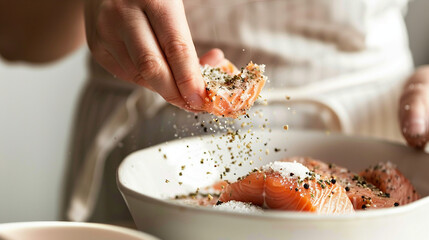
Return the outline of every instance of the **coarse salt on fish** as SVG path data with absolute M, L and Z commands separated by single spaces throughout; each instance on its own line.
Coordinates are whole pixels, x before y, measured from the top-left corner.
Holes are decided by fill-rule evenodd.
M 236 201 L 233 200 L 222 204 L 213 206 L 213 208 L 220 210 L 224 210 L 233 212 L 248 213 L 262 213 L 263 211 L 263 209 L 259 207 L 252 204 L 238 201 Z
M 256 170 L 238 179 L 237 181 L 226 186 L 219 199 L 220 202 L 238 201 L 251 203 L 258 206 L 270 209 L 275 209 L 289 211 L 300 211 L 313 212 L 321 214 L 329 213 L 330 214 L 336 214 L 353 213 L 354 211 L 352 203 L 348 197 L 344 188 L 341 185 L 333 183 L 330 178 L 318 179 L 304 166 L 297 163 L 285 164 L 273 163 L 262 168 L 262 170 Z M 295 177 L 295 173 L 289 170 L 284 171 L 284 167 L 292 167 L 299 177 Z
M 213 67 L 206 65 L 201 67 L 201 72 L 206 86 L 207 98 L 205 98 L 204 110 L 217 116 L 236 118 L 247 113 L 245 112 L 252 107 L 259 95 L 267 80 L 267 77 L 263 75 L 265 69 L 265 65 L 259 65 L 251 62 L 239 72 L 236 67 L 229 62 L 228 62 L 223 66 L 217 67 Z
M 271 170 L 275 172 L 278 172 L 282 177 L 287 178 L 296 178 L 305 179 L 305 178 L 310 176 L 310 170 L 302 164 L 300 163 L 294 162 L 290 162 L 274 161 L 276 162 L 271 162 L 261 168 L 265 171 Z

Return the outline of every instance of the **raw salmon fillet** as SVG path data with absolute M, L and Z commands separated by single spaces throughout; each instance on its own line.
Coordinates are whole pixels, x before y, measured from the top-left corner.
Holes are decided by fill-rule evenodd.
M 266 82 L 267 77 L 263 75 L 265 67 L 264 65 L 258 65 L 251 62 L 239 72 L 234 65 L 229 62 L 228 63 L 216 68 L 205 65 L 207 66 L 202 67 L 202 73 L 206 86 L 207 97 L 205 100 L 204 110 L 210 113 L 218 116 L 235 118 L 246 113 L 247 110 L 254 104 Z
M 185 195 L 185 194 L 181 195 L 177 195 L 173 198 L 177 201 L 187 204 L 191 205 L 206 206 L 211 206 L 215 205 L 218 201 L 221 191 L 229 184 L 225 181 L 219 181 L 214 184 L 208 187 L 204 188 L 200 190 L 199 188 L 194 192 Z
M 330 179 L 318 176 L 311 172 L 307 169 L 304 177 L 301 170 L 301 175 L 293 170 L 296 166 L 275 162 L 276 167 L 258 169 L 235 182 L 228 185 L 222 193 L 219 199 L 220 202 L 227 202 L 232 200 L 250 203 L 266 208 L 272 209 L 296 211 L 303 211 L 319 213 L 330 213 L 337 214 L 354 212 L 353 207 L 348 197 L 344 188 L 338 184 L 332 183 Z M 291 163 L 296 164 L 306 168 L 298 163 Z M 285 169 L 291 166 L 291 170 Z M 288 170 L 287 175 L 284 170 Z
M 386 189 L 380 188 L 380 185 L 374 184 L 373 179 L 366 179 L 366 175 L 359 175 L 350 171 L 343 167 L 332 164 L 328 164 L 319 160 L 305 157 L 295 157 L 293 158 L 285 159 L 282 161 L 295 161 L 301 163 L 316 173 L 323 175 L 329 176 L 336 179 L 337 182 L 345 189 L 348 196 L 353 205 L 355 210 L 383 208 L 398 206 L 403 202 L 394 195 L 388 193 Z M 371 175 L 372 173 L 368 171 L 367 176 Z M 383 180 L 387 181 L 387 178 Z M 411 185 L 411 189 L 413 189 Z
M 379 163 L 373 167 L 369 167 L 359 174 L 361 176 L 384 192 L 390 195 L 390 197 L 396 199 L 400 205 L 403 205 L 420 199 L 420 196 L 414 188 L 409 180 L 399 171 L 395 165 L 390 162 L 383 163 Z

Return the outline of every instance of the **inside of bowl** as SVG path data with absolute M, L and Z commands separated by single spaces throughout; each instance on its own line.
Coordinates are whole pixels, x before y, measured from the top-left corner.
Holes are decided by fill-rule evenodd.
M 421 195 L 427 196 L 429 192 L 429 175 L 427 171 L 429 167 L 429 155 L 401 145 L 372 139 L 307 131 L 289 131 L 278 130 L 270 132 L 255 132 L 244 137 L 219 135 L 199 137 L 177 140 L 135 152 L 126 158 L 119 168 L 118 175 L 120 184 L 139 193 L 156 198 L 169 198 L 181 194 L 186 194 L 210 185 L 221 179 L 232 181 L 254 169 L 270 162 L 293 156 L 307 156 L 346 167 L 353 171 L 358 172 L 379 162 L 390 161 L 397 165 L 400 170 L 414 185 Z

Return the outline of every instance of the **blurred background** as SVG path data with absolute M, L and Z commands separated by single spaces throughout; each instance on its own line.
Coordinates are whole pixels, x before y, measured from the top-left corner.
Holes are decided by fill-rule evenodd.
M 8 63 L 0 58 L 0 223 L 5 222 L 40 220 L 59 220 L 59 210 L 61 205 L 65 171 L 70 139 L 70 133 L 78 97 L 86 78 L 87 48 L 83 47 L 60 61 L 53 64 L 35 66 L 19 63 Z M 429 18 L 427 11 L 429 7 L 429 0 L 415 0 L 410 3 L 406 19 L 410 40 L 410 44 L 416 67 L 429 62 L 429 29 L 427 25 Z

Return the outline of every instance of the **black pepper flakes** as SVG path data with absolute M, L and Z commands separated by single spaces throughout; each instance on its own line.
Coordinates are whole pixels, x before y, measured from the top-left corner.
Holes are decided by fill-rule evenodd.
M 396 201 L 394 204 L 395 207 L 398 207 L 399 205 L 398 201 L 397 203 Z
M 350 191 L 350 187 L 346 186 L 345 189 L 347 192 Z
M 309 184 L 308 183 L 304 183 L 304 185 L 303 185 L 305 189 L 309 189 Z

